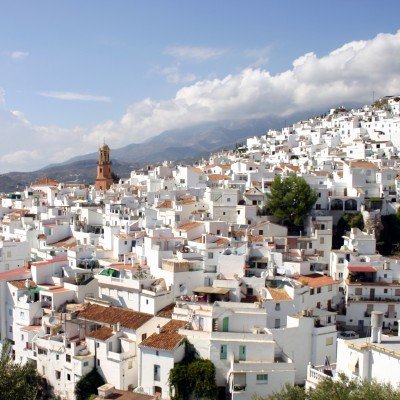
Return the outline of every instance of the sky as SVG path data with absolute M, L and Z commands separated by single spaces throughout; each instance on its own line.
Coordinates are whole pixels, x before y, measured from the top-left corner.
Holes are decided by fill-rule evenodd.
M 0 174 L 11 170 L 28 171 L 78 155 L 95 151 L 104 138 L 112 149 L 144 140 L 170 129 L 187 128 L 205 122 L 233 121 L 286 115 L 314 109 L 329 108 L 348 102 L 371 103 L 373 91 L 376 97 L 400 93 L 400 2 L 396 0 L 375 1 L 267 0 L 238 1 L 234 0 L 190 0 L 138 1 L 130 0 L 40 1 L 0 0 Z

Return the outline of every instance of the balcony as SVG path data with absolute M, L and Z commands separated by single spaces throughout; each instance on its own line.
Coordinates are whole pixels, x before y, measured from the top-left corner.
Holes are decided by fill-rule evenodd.
M 233 391 L 236 392 L 242 392 L 246 390 L 246 385 L 235 385 L 234 383 L 233 387 Z

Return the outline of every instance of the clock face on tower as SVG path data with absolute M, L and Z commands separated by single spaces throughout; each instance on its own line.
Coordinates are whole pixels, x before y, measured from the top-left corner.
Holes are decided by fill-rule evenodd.
M 104 143 L 103 145 L 99 147 L 99 150 L 97 166 L 97 176 L 95 182 L 95 188 L 98 190 L 108 190 L 113 182 L 112 177 L 110 157 L 110 149 L 108 145 Z

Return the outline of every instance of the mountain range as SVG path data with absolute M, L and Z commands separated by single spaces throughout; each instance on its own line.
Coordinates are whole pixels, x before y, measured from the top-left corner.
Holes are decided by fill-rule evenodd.
M 113 165 L 113 172 L 122 178 L 128 177 L 131 171 L 148 164 L 156 164 L 165 160 L 185 162 L 190 162 L 222 149 L 228 149 L 252 136 L 265 134 L 270 129 L 279 129 L 289 124 L 305 118 L 306 114 L 302 113 L 285 118 L 281 117 L 273 117 L 266 119 L 219 123 L 215 124 L 209 123 L 188 128 L 166 131 L 141 143 L 135 143 L 116 149 L 112 149 L 112 143 L 108 143 L 111 148 L 111 157 Z M 0 192 L 9 192 L 22 189 L 36 180 L 45 176 L 67 183 L 74 182 L 89 184 L 93 183 L 96 175 L 96 165 L 98 154 L 97 151 L 89 154 L 76 156 L 66 161 L 49 165 L 39 170 L 30 172 L 11 172 L 0 175 Z

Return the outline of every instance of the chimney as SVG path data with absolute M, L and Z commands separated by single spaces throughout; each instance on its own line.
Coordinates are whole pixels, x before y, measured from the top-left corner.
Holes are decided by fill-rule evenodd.
M 160 324 L 158 324 L 156 329 L 156 333 L 159 334 L 161 333 L 161 328 Z
M 382 328 L 383 320 L 383 312 L 377 311 L 372 311 L 371 314 L 371 343 L 381 343 Z

